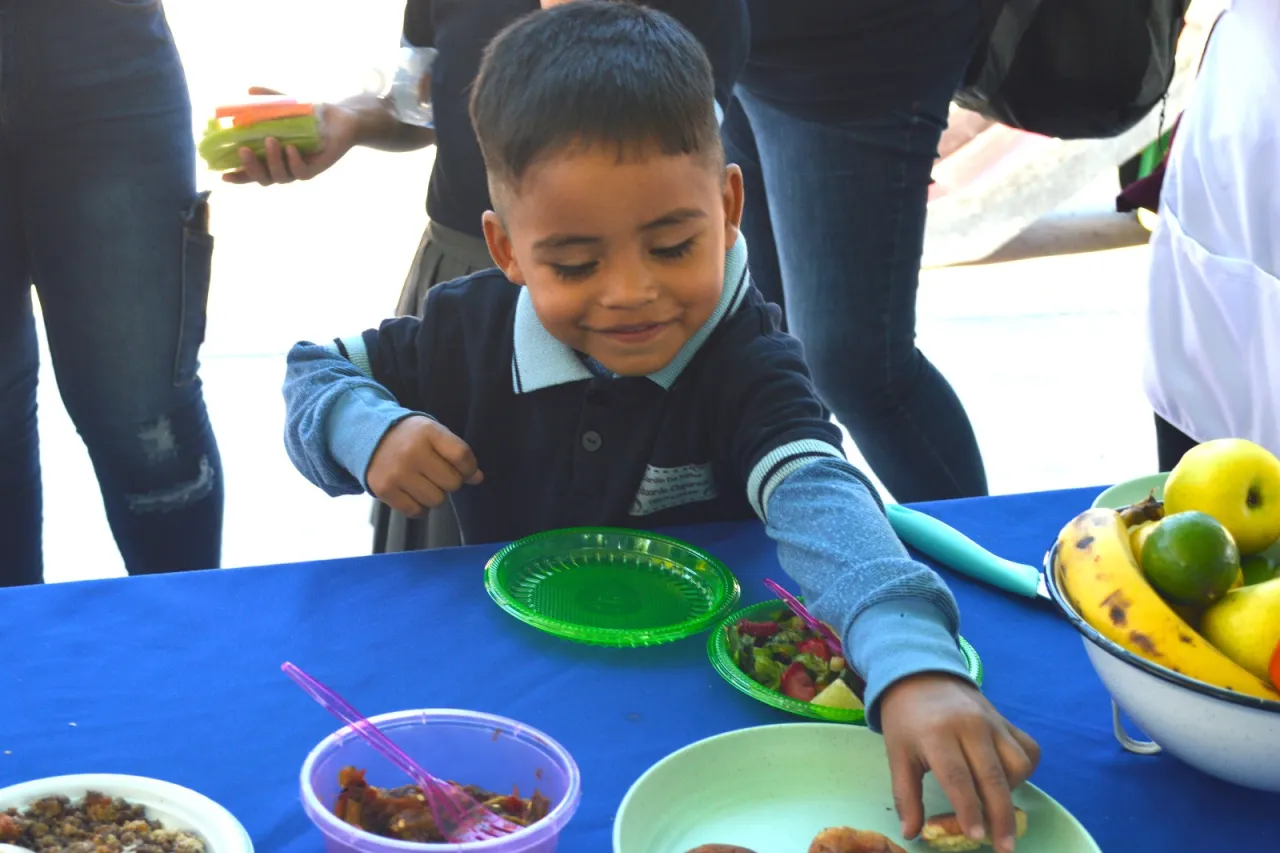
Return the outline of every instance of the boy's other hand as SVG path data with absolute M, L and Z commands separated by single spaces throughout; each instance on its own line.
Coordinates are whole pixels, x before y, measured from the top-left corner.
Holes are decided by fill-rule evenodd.
M 931 770 L 946 794 L 966 834 L 975 841 L 986 838 L 988 830 L 997 853 L 1013 853 L 1017 825 L 1011 791 L 1030 777 L 1041 759 L 1037 742 L 1005 720 L 973 685 L 951 675 L 927 673 L 906 678 L 891 685 L 881 698 L 881 722 L 892 774 L 894 799 L 906 839 L 915 839 L 923 828 L 922 776 Z
M 291 183 L 296 180 L 310 180 L 328 169 L 344 156 L 355 144 L 359 128 L 358 116 L 339 104 L 327 104 L 324 113 L 324 140 L 322 149 L 312 154 L 304 155 L 293 145 L 283 146 L 273 136 L 264 141 L 265 150 L 261 159 L 249 148 L 243 147 L 238 151 L 241 168 L 223 173 L 222 180 L 235 184 L 257 183 L 263 186 Z M 257 96 L 285 94 L 275 90 L 263 87 L 251 87 L 248 94 Z
M 478 485 L 484 479 L 471 448 L 465 442 L 436 421 L 416 414 L 400 421 L 383 436 L 370 461 L 366 478 L 371 494 L 405 516 L 413 518 L 421 516 L 425 510 L 440 507 L 448 494 L 457 491 L 464 485 Z

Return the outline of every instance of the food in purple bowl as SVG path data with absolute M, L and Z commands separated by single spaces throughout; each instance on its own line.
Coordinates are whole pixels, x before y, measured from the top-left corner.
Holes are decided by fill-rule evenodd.
M 397 828 L 380 805 L 369 816 L 348 807 L 353 795 L 360 798 L 373 789 L 375 798 L 393 793 L 409 794 L 410 780 L 348 727 L 333 733 L 318 744 L 304 762 L 300 777 L 302 805 L 324 836 L 327 853 L 445 853 L 555 853 L 560 832 L 576 811 L 582 794 L 579 768 L 566 750 L 545 734 L 508 718 L 476 712 L 448 709 L 426 709 L 383 714 L 370 721 L 431 774 L 469 787 L 473 794 L 490 793 L 500 800 L 514 796 L 520 801 L 518 814 L 515 801 L 490 806 L 529 824 L 509 835 L 484 841 L 452 844 L 406 839 L 431 837 L 424 826 L 412 827 L 415 810 L 410 808 Z M 340 803 L 345 788 L 348 799 Z M 430 815 L 418 808 L 417 815 Z

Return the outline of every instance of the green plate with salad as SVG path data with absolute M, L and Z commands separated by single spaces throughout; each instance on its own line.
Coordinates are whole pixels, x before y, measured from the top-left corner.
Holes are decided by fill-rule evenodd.
M 552 531 L 533 535 L 508 545 L 492 557 L 486 567 L 485 582 L 489 594 L 503 610 L 535 628 L 569 640 L 599 646 L 642 647 L 677 641 L 711 628 L 736 606 L 741 593 L 738 581 L 719 560 L 685 542 L 646 531 L 606 527 L 587 527 Z
M 859 698 L 865 686 L 843 659 L 832 655 L 825 642 L 780 600 L 771 600 L 742 609 L 726 617 L 709 636 L 708 654 L 713 667 L 733 687 L 765 704 L 804 717 L 831 722 L 865 724 L 865 710 Z M 960 645 L 970 674 L 980 686 L 983 679 L 983 665 L 975 649 L 961 636 Z

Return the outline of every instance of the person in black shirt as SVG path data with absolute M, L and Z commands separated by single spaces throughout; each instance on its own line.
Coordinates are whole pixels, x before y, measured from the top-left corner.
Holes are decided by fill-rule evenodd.
M 388 151 L 413 151 L 434 143 L 436 151 L 427 193 L 426 207 L 429 220 L 409 271 L 396 310 L 399 315 L 418 314 L 429 287 L 493 266 L 481 230 L 481 216 L 491 207 L 484 165 L 468 113 L 469 90 L 480 66 L 484 47 L 505 27 L 540 7 L 539 0 L 406 0 L 402 43 L 418 47 L 434 47 L 438 52 L 430 72 L 434 129 L 415 127 L 398 122 L 386 102 L 365 93 L 326 107 L 326 150 L 304 158 L 296 149 L 284 150 L 273 140 L 268 140 L 266 156 L 260 161 L 247 149 L 241 150 L 241 169 L 223 175 L 228 182 L 268 185 L 315 178 L 357 145 Z M 735 81 L 746 63 L 750 32 L 746 0 L 645 0 L 644 5 L 671 15 L 697 37 L 712 65 L 719 118 L 729 106 Z M 374 553 L 458 544 L 457 524 L 449 504 L 421 519 L 409 519 L 380 505 L 375 506 Z M 272 94 L 270 89 L 253 89 L 252 94 Z

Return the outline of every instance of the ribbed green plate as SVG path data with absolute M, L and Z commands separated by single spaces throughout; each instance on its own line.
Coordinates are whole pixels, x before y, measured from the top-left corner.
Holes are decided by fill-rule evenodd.
M 730 651 L 725 629 L 741 619 L 759 621 L 779 611 L 788 609 L 786 604 L 779 599 L 760 603 L 735 612 L 724 619 L 711 634 L 708 640 L 708 655 L 714 668 L 734 688 L 770 706 L 804 717 L 831 722 L 865 724 L 865 710 L 832 708 L 794 699 L 782 693 L 765 687 L 752 679 L 738 667 Z M 981 686 L 983 679 L 983 665 L 975 649 L 961 636 L 960 645 L 970 675 Z
M 720 561 L 684 542 L 653 533 L 619 528 L 592 527 L 558 530 L 534 535 L 505 546 L 486 565 L 485 585 L 491 597 L 503 609 L 523 622 L 548 633 L 585 644 L 619 647 L 644 647 L 675 641 L 710 628 L 735 606 L 741 593 L 737 580 Z

